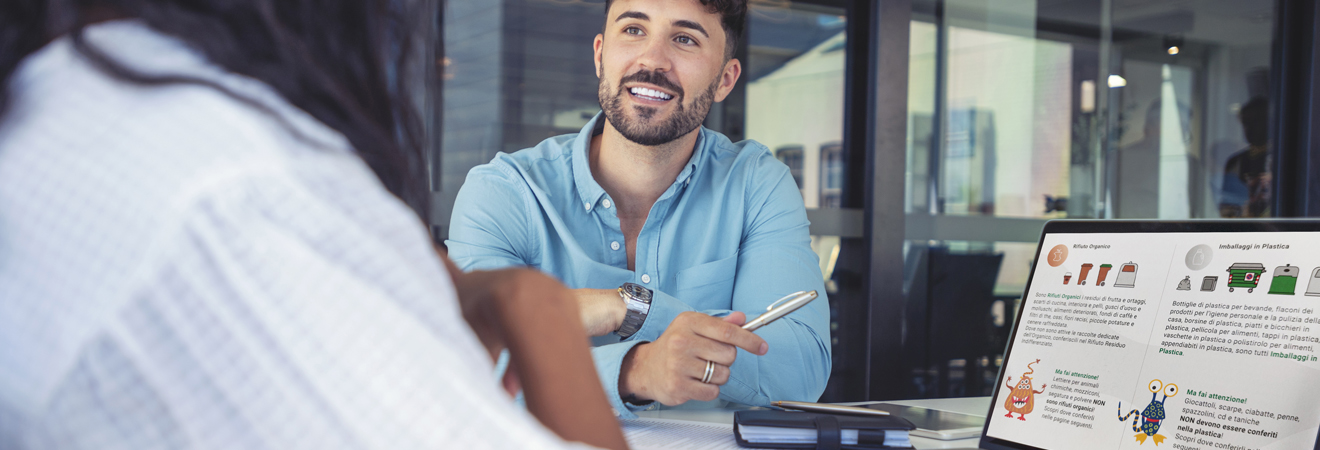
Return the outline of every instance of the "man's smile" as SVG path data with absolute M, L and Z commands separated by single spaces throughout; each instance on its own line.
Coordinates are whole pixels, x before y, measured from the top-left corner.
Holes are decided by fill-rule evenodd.
M 646 102 L 663 103 L 673 98 L 673 95 L 667 93 L 659 90 L 640 86 L 637 86 L 628 88 L 628 92 L 636 99 L 642 100 Z

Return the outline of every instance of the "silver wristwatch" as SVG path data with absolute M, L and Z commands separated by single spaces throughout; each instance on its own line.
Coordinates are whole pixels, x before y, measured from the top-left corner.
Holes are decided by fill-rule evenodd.
M 621 325 L 614 333 L 624 339 L 629 338 L 639 330 L 645 321 L 650 309 L 652 298 L 652 291 L 640 285 L 633 283 L 625 283 L 617 289 L 628 310 Z

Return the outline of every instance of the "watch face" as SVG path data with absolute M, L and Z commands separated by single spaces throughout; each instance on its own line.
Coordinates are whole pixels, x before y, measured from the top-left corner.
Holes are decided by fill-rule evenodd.
M 639 285 L 632 283 L 624 283 L 623 288 L 626 294 L 633 298 L 647 302 L 651 301 L 651 291 Z

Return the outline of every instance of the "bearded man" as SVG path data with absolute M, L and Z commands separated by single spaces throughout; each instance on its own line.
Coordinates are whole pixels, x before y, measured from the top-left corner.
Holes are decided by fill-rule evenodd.
M 701 126 L 713 103 L 724 100 L 740 77 L 741 62 L 732 57 L 746 22 L 747 0 L 615 0 L 607 2 L 604 30 L 593 41 L 602 110 L 580 133 L 555 137 L 472 169 L 458 195 L 451 219 L 449 255 L 465 271 L 529 265 L 555 276 L 574 289 L 581 315 L 594 344 L 593 355 L 602 384 L 617 413 L 625 417 L 657 403 L 672 406 L 694 401 L 767 405 L 774 400 L 814 401 L 822 394 L 831 369 L 828 301 L 819 300 L 751 334 L 738 326 L 786 294 L 805 289 L 825 293 L 816 255 L 811 251 L 804 203 L 788 169 L 761 144 L 750 140 L 734 143 L 723 135 Z

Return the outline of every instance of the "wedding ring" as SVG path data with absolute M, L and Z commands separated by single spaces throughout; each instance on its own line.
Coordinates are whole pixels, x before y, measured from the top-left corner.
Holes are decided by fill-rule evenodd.
M 709 384 L 712 376 L 714 372 L 714 363 L 711 361 L 707 361 L 704 374 L 701 380 L 702 383 Z

